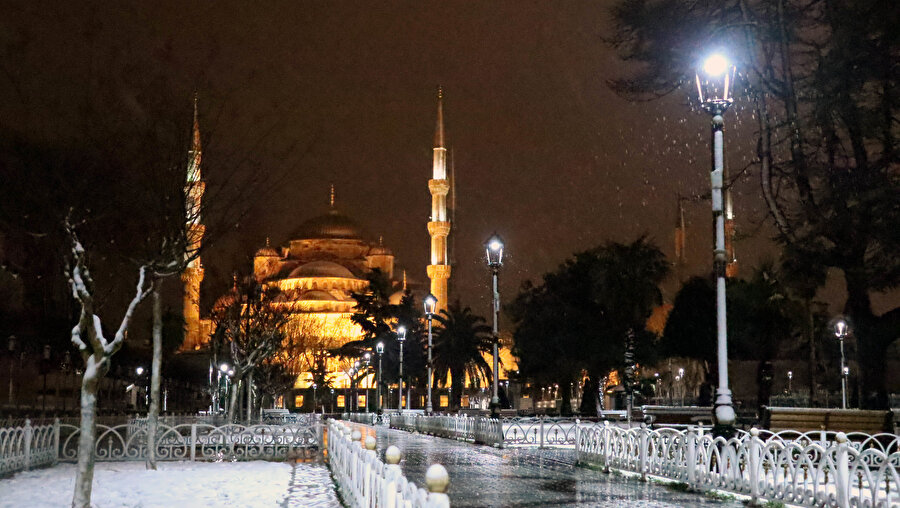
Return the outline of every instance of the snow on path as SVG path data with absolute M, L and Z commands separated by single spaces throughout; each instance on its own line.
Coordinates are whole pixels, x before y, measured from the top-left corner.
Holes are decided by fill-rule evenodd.
M 288 506 L 338 506 L 327 468 L 321 464 L 297 464 L 281 462 L 250 461 L 217 463 L 195 462 L 159 462 L 159 471 L 147 471 L 143 462 L 100 462 L 96 464 L 92 500 L 94 508 L 207 507 L 242 507 L 246 508 Z M 20 473 L 8 479 L 0 479 L 0 508 L 48 508 L 66 507 L 71 504 L 76 468 L 74 464 L 61 464 L 55 467 Z M 299 483 L 308 486 L 298 491 L 293 487 Z M 308 488 L 321 485 L 318 489 Z

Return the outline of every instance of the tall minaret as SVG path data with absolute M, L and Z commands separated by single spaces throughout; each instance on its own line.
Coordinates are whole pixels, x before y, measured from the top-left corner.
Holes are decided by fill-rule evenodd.
M 428 184 L 429 190 L 432 196 L 432 206 L 431 221 L 426 225 L 431 238 L 431 262 L 427 268 L 427 274 L 431 281 L 431 293 L 437 298 L 436 313 L 448 307 L 448 284 L 451 273 L 448 254 L 448 237 L 451 226 L 447 216 L 447 196 L 450 186 L 447 176 L 447 151 L 445 147 L 442 105 L 442 90 L 439 86 L 437 96 L 437 118 L 433 152 L 433 175 Z
M 185 322 L 185 336 L 181 350 L 186 351 L 199 349 L 202 344 L 199 307 L 200 285 L 204 275 L 204 271 L 199 254 L 205 227 L 201 222 L 201 206 L 205 185 L 201 173 L 201 145 L 198 115 L 198 102 L 196 92 L 194 98 L 194 110 L 191 147 L 189 151 L 185 185 L 186 203 L 186 231 L 188 247 L 185 253 L 187 265 L 182 274 L 184 289 L 183 315 Z

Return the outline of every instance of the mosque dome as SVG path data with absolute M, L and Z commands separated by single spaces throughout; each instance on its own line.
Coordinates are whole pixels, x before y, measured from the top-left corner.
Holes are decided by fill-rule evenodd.
M 288 278 L 302 278 L 325 277 L 355 278 L 353 274 L 345 267 L 333 262 L 327 261 L 314 261 L 302 265 L 293 270 L 290 274 Z
M 298 228 L 291 236 L 291 240 L 318 239 L 344 239 L 359 240 L 363 239 L 365 235 L 362 229 L 354 220 L 332 208 L 328 213 L 312 218 L 302 223 Z

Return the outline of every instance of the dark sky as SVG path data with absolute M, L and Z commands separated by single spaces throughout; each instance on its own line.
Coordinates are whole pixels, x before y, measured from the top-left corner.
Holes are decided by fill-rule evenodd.
M 140 101 L 152 91 L 183 100 L 185 129 L 189 125 L 191 91 L 199 90 L 204 141 L 204 171 L 212 186 L 229 171 L 256 171 L 279 183 L 257 202 L 236 233 L 222 241 L 205 258 L 208 279 L 225 283 L 235 263 L 243 262 L 268 237 L 280 244 L 302 221 L 326 210 L 329 184 L 336 185 L 337 205 L 392 248 L 411 279 L 424 280 L 430 245 L 425 227 L 431 209 L 426 180 L 430 179 L 436 85 L 444 85 L 447 135 L 457 180 L 457 221 L 453 226 L 456 261 L 450 290 L 487 316 L 488 279 L 481 244 L 496 229 L 507 241 L 508 263 L 502 273 L 502 289 L 507 300 L 524 279 L 537 279 L 572 253 L 609 240 L 630 241 L 645 232 L 671 256 L 677 192 L 688 195 L 708 191 L 708 117 L 689 108 L 685 91 L 656 102 L 631 104 L 614 94 L 605 83 L 626 71 L 602 38 L 609 35 L 608 0 L 595 2 L 132 2 L 21 2 L 1 8 L 0 125 L 50 142 L 54 136 L 77 136 L 78 109 L 72 100 L 96 86 L 115 90 L 114 110 L 145 114 Z M 734 197 L 740 235 L 736 250 L 746 275 L 761 257 L 774 255 L 755 173 L 737 182 Z M 711 264 L 710 210 L 707 201 L 687 205 L 689 271 L 706 274 Z M 734 172 L 753 156 L 752 131 L 751 113 L 738 104 L 727 117 L 728 161 Z

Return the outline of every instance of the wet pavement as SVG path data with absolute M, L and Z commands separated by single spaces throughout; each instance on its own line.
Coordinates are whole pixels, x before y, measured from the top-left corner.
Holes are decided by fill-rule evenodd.
M 337 496 L 327 465 L 320 461 L 298 461 L 292 464 L 292 468 L 288 491 L 283 501 L 278 505 L 282 508 L 338 508 L 342 506 Z
M 439 463 L 447 468 L 450 478 L 449 496 L 453 507 L 570 507 L 686 507 L 703 506 L 728 508 L 745 506 L 740 501 L 715 499 L 702 494 L 680 492 L 653 482 L 642 482 L 637 479 L 574 466 L 574 449 L 556 449 L 516 448 L 499 449 L 385 428 L 364 427 L 367 433 L 375 433 L 380 454 L 389 445 L 399 446 L 403 458 L 401 465 L 406 478 L 423 487 L 425 471 L 430 464 Z

